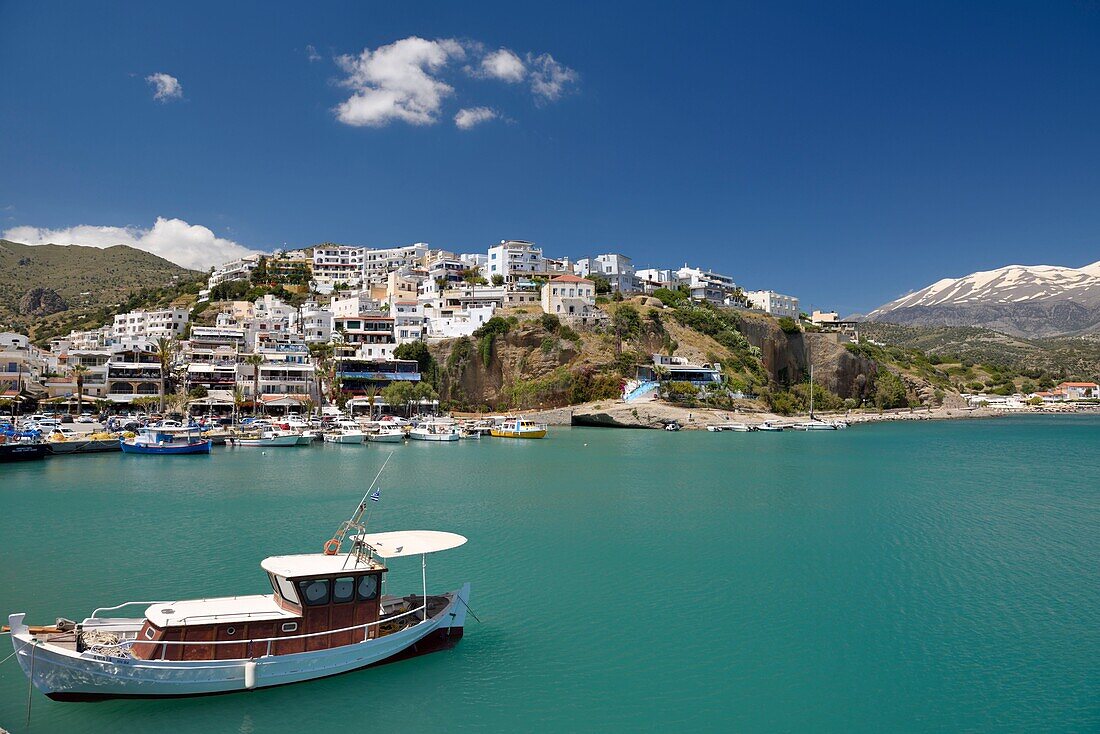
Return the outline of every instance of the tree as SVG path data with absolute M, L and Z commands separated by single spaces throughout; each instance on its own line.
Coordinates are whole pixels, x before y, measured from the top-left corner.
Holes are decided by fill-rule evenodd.
M 260 403 L 259 378 L 259 368 L 264 362 L 264 358 L 258 354 L 251 354 L 246 357 L 245 363 L 253 367 L 253 403 L 254 413 L 259 413 L 258 407 Z
M 612 290 L 610 282 L 606 277 L 596 273 L 590 273 L 585 277 L 594 283 L 595 291 L 598 294 L 608 294 Z
M 887 369 L 880 369 L 876 375 L 874 401 L 876 406 L 881 409 L 904 407 L 909 405 L 904 384 L 900 377 Z
M 416 360 L 418 364 L 418 371 L 423 375 L 429 375 L 434 364 L 434 360 L 426 344 L 421 341 L 415 341 L 402 344 L 397 346 L 394 351 L 394 357 L 400 359 Z
M 491 275 L 491 281 L 492 285 L 498 287 L 504 285 L 505 281 L 504 276 L 500 273 Z
M 487 283 L 486 279 L 481 274 L 479 267 L 474 267 L 470 268 L 467 268 L 461 271 L 460 274 L 461 279 L 468 284 L 473 285 L 482 285 Z
M 238 416 L 245 401 L 245 396 L 243 391 L 240 386 L 235 385 L 232 392 L 232 396 L 234 409 L 233 423 L 236 424 Z
M 174 356 L 175 344 L 175 339 L 168 337 L 158 337 L 155 341 L 155 353 L 158 359 L 160 371 L 160 394 L 159 409 L 163 414 L 165 407 L 165 399 L 167 390 L 166 381 L 167 376 L 170 371 Z
M 71 367 L 71 371 L 75 379 L 76 387 L 76 397 L 77 399 L 76 412 L 80 413 L 82 409 L 84 377 L 88 371 L 87 367 L 81 364 L 76 364 Z
M 260 256 L 255 267 L 250 274 L 250 282 L 254 285 L 258 285 L 266 283 L 268 280 L 267 258 L 264 256 Z
M 318 398 L 323 406 L 324 400 L 323 378 L 329 377 L 334 365 L 333 357 L 334 353 L 334 346 L 330 343 L 313 343 L 308 347 L 312 357 L 316 365 L 317 389 Z

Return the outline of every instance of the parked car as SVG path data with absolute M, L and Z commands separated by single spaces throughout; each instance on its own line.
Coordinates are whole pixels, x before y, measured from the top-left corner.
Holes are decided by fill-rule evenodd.
M 95 419 L 90 413 L 85 413 L 78 416 L 74 419 L 76 423 L 94 423 Z
M 69 423 L 73 423 L 74 419 L 72 415 L 68 414 L 63 414 L 59 419 L 62 424 Z

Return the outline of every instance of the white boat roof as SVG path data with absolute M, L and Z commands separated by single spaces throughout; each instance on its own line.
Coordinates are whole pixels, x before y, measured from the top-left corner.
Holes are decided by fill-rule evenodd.
M 276 602 L 273 594 L 161 602 L 146 608 L 145 617 L 157 627 L 197 625 L 231 622 L 241 622 L 285 619 L 294 619 L 296 615 L 281 608 Z
M 412 530 L 374 533 L 352 536 L 352 540 L 359 540 L 374 550 L 377 555 L 387 559 L 391 558 L 432 553 L 459 547 L 467 542 L 466 537 L 453 533 L 440 531 Z
M 291 578 L 339 573 L 349 571 L 377 570 L 381 568 L 380 564 L 363 562 L 345 552 L 334 555 L 326 555 L 322 553 L 275 556 L 266 558 L 260 564 L 265 571 L 281 576 Z

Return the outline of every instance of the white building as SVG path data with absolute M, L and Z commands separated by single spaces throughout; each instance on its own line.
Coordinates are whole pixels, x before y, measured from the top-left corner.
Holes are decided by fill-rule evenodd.
M 379 301 L 371 297 L 369 290 L 364 290 L 357 293 L 332 298 L 329 305 L 329 309 L 335 318 L 346 317 L 354 317 L 360 314 L 379 310 L 381 305 Z
M 388 275 L 392 272 L 419 265 L 420 261 L 428 255 L 429 249 L 427 243 L 416 243 L 411 245 L 380 249 L 365 249 L 363 255 L 363 282 L 380 284 L 385 282 Z
M 260 256 L 258 252 L 236 260 L 231 261 L 215 267 L 213 269 L 207 283 L 207 288 L 210 289 L 221 283 L 236 281 L 249 281 L 252 272 L 257 266 Z
M 482 276 L 491 281 L 494 275 L 502 276 L 506 285 L 529 281 L 534 275 L 546 272 L 546 265 L 542 249 L 529 242 L 523 241 L 508 240 L 488 249 L 486 266 L 482 271 Z
M 329 309 L 325 308 L 314 302 L 308 302 L 302 306 L 301 315 L 301 333 L 306 343 L 328 343 L 331 339 L 334 321 L 334 313 Z
M 744 293 L 749 303 L 754 307 L 776 317 L 789 317 L 798 320 L 800 313 L 799 299 L 793 296 L 784 295 L 770 290 L 759 290 Z
M 332 286 L 337 283 L 356 285 L 362 282 L 364 269 L 364 256 L 367 248 L 353 246 L 331 245 L 320 245 L 313 249 L 312 277 L 321 287 L 331 291 Z
M 635 275 L 639 282 L 639 288 L 646 293 L 651 293 L 659 288 L 666 288 L 670 289 L 675 288 L 678 282 L 676 271 L 669 269 L 648 268 L 636 270 Z
M 706 301 L 720 305 L 724 303 L 727 295 L 737 289 L 733 278 L 707 270 L 685 266 L 676 271 L 676 279 L 678 284 L 686 285 L 690 291 L 690 296 L 693 300 Z
M 491 304 L 484 305 L 471 305 L 465 310 L 452 311 L 451 315 L 432 318 L 426 321 L 426 338 L 433 339 L 443 339 L 469 336 L 493 317 L 497 307 Z
M 340 336 L 342 343 L 347 347 L 346 351 L 353 351 L 355 357 L 363 359 L 388 359 L 393 357 L 393 351 L 397 345 L 394 335 L 394 318 L 380 313 L 366 313 L 353 316 L 335 316 L 335 330 Z
M 391 303 L 390 314 L 394 320 L 394 338 L 397 344 L 402 344 L 422 340 L 424 333 L 424 309 L 418 301 L 395 301 Z
M 638 290 L 635 270 L 630 257 L 617 253 L 600 254 L 593 258 L 583 258 L 577 261 L 576 270 L 579 275 L 586 277 L 593 274 L 599 274 L 608 280 L 613 291 L 624 292 L 633 292 Z
M 115 315 L 112 328 L 112 339 L 117 340 L 140 338 L 142 339 L 173 338 L 179 337 L 183 332 L 189 319 L 189 311 L 180 307 L 148 311 L 136 311 Z
M 554 314 L 567 323 L 587 323 L 600 319 L 602 315 L 595 306 L 595 285 L 593 281 L 573 275 L 561 275 L 553 278 L 541 288 L 541 306 L 545 313 Z

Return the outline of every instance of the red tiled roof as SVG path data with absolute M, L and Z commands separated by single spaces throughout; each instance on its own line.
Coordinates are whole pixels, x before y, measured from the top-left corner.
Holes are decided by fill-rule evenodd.
M 1058 385 L 1059 388 L 1073 387 L 1090 388 L 1100 388 L 1100 387 L 1097 383 L 1087 382 L 1063 382 Z
M 593 281 L 573 275 L 560 275 L 552 278 L 550 282 L 577 282 L 594 283 Z

